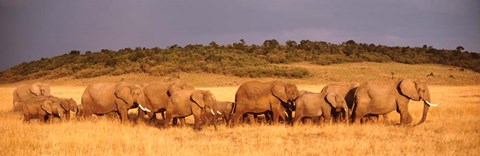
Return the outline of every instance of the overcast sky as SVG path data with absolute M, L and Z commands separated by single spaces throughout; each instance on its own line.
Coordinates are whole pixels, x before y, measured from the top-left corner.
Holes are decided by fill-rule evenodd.
M 274 38 L 283 43 L 287 40 L 294 40 L 298 42 L 303 39 L 316 40 L 339 43 L 352 39 L 359 43 L 370 43 L 397 46 L 421 46 L 425 44 L 437 48 L 454 49 L 460 45 L 469 51 L 480 51 L 480 0 L 308 0 L 152 0 L 0 0 L 0 72 L 19 63 L 68 53 L 72 50 L 89 51 L 98 51 L 102 49 L 116 50 L 128 47 L 164 47 L 175 44 L 183 45 L 190 44 L 207 44 L 212 41 L 222 44 L 237 42 L 243 38 L 247 44 L 262 44 L 264 40 Z

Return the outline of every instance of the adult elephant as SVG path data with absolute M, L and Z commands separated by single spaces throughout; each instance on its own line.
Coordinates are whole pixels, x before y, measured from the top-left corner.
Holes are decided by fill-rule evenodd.
M 345 114 L 345 118 L 348 118 L 348 114 L 349 110 L 346 102 L 343 96 L 333 93 L 327 93 L 323 92 L 319 93 L 305 92 L 296 100 L 296 108 L 294 120 L 293 124 L 297 123 L 300 120 L 304 117 L 323 117 L 326 122 L 331 122 L 332 116 L 332 112 L 339 112 L 343 110 L 348 113 Z
M 166 128 L 174 117 L 180 118 L 184 118 L 193 114 L 194 118 L 194 130 L 200 130 L 200 123 L 202 122 L 202 118 L 205 118 L 206 113 L 212 113 L 214 116 L 217 111 L 215 107 L 216 100 L 214 94 L 209 91 L 205 90 L 183 90 L 179 91 L 172 95 L 168 102 L 166 110 L 166 115 L 164 124 Z M 181 120 L 183 121 L 182 125 L 186 125 L 185 120 Z M 216 129 L 215 121 L 213 122 L 214 125 Z
M 80 112 L 80 116 L 91 116 L 92 114 L 101 115 L 107 114 L 113 112 L 117 112 L 119 115 L 122 123 L 125 123 L 127 120 L 127 113 L 128 109 L 135 108 L 139 106 L 144 103 L 144 94 L 142 88 L 138 85 L 125 83 L 121 82 L 122 83 L 96 83 L 88 86 L 85 90 L 82 96 L 82 104 Z
M 362 83 L 357 89 L 355 96 L 355 102 L 353 118 L 356 124 L 359 122 L 361 118 L 369 114 L 378 115 L 384 115 L 395 110 L 399 113 L 401 118 L 400 123 L 402 125 L 411 124 L 412 118 L 408 110 L 408 104 L 410 100 L 417 101 L 424 100 L 424 105 L 423 114 L 421 120 L 416 125 L 422 124 L 425 120 L 430 106 L 437 106 L 439 105 L 430 103 L 431 99 L 428 85 L 423 81 L 407 79 L 396 79 L 392 80 L 375 80 Z
M 20 85 L 14 90 L 13 95 L 13 110 L 16 112 L 22 111 L 22 103 L 27 100 L 37 96 L 49 96 L 50 94 L 50 86 L 44 83 L 40 83 L 36 82 L 38 83 L 28 84 L 22 84 Z
M 277 123 L 280 117 L 286 120 L 285 112 L 290 111 L 294 104 L 295 99 L 299 97 L 300 93 L 296 85 L 279 81 L 262 82 L 256 81 L 250 81 L 246 82 L 240 86 L 236 93 L 235 99 L 234 118 L 235 123 L 239 123 L 241 119 L 245 113 L 252 113 L 256 114 L 263 113 L 270 111 L 272 112 L 273 123 Z
M 349 111 L 339 111 L 341 112 L 333 111 L 331 113 L 335 120 L 349 120 L 347 119 L 351 117 L 350 116 L 353 107 L 355 91 L 360 84 L 358 83 L 351 83 L 347 84 L 329 84 L 322 88 L 321 92 L 320 93 L 324 96 L 326 96 L 325 98 L 326 102 L 333 106 L 336 105 L 334 100 L 330 98 L 329 99 L 326 95 L 337 95 L 343 98 L 346 103 L 347 107 L 349 108 L 345 109 Z
M 148 117 L 152 120 L 156 120 L 156 113 L 162 113 L 162 116 L 165 120 L 164 112 L 166 109 L 168 101 L 170 97 L 170 96 L 179 91 L 184 90 L 192 90 L 196 89 L 193 86 L 183 82 L 179 81 L 174 81 L 176 82 L 153 83 L 146 85 L 143 89 L 143 91 L 145 95 L 145 103 L 142 103 L 142 106 L 151 111 L 146 113 Z M 143 110 L 139 109 L 139 117 L 144 117 L 145 113 Z

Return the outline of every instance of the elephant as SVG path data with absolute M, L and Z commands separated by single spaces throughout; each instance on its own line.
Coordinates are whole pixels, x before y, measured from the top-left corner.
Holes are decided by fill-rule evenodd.
M 204 122 L 210 122 L 210 124 L 217 124 L 217 122 L 218 118 L 222 118 L 223 122 L 227 124 L 229 123 L 232 115 L 233 111 L 234 102 L 226 101 L 216 101 L 215 105 L 216 111 L 214 111 L 211 109 L 207 110 L 207 112 L 211 112 L 206 114 L 206 121 Z M 211 123 L 214 122 L 216 123 Z
M 353 103 L 354 99 L 354 95 L 357 88 L 360 84 L 358 83 L 351 83 L 347 84 L 329 84 L 322 88 L 321 92 L 323 95 L 336 94 L 344 98 L 344 100 L 347 104 L 348 108 L 347 107 L 348 112 L 342 111 L 340 112 L 332 111 L 332 115 L 336 121 L 342 120 L 346 120 L 348 123 L 348 118 L 350 118 L 350 114 L 352 114 Z M 328 98 L 327 97 L 327 102 L 331 104 L 329 105 L 335 105 L 330 102 L 334 102 L 332 100 L 328 100 Z
M 206 113 L 211 113 L 214 115 L 217 110 L 215 107 L 216 99 L 213 93 L 207 90 L 182 90 L 175 93 L 169 98 L 166 110 L 164 126 L 168 127 L 169 124 L 173 117 L 184 118 L 193 114 L 194 118 L 194 130 L 201 130 L 200 124 L 205 117 Z M 182 120 L 182 125 L 186 125 L 185 120 Z M 215 128 L 216 128 L 215 122 L 214 124 Z M 206 111 L 211 110 L 211 112 Z
M 166 109 L 170 96 L 177 92 L 181 90 L 192 90 L 196 89 L 192 86 L 186 83 L 178 81 L 173 81 L 175 82 L 153 83 L 149 84 L 144 87 L 143 91 L 145 95 L 145 103 L 142 104 L 142 106 L 151 111 L 147 113 L 148 116 L 152 121 L 156 119 L 156 113 L 162 113 L 163 120 L 164 118 L 165 120 L 164 112 Z M 139 117 L 144 117 L 145 113 L 140 108 L 139 111 Z
M 31 98 L 38 96 L 49 96 L 50 94 L 50 86 L 44 83 L 40 83 L 36 82 L 38 83 L 28 84 L 22 84 L 20 85 L 14 90 L 13 95 L 13 110 L 14 112 L 18 112 L 22 111 L 22 102 L 23 102 Z
M 323 117 L 326 121 L 331 122 L 331 112 L 338 112 L 342 110 L 349 113 L 347 104 L 343 96 L 335 93 L 330 93 L 322 92 L 318 93 L 306 92 L 296 99 L 295 104 L 296 102 L 296 108 L 294 120 L 292 126 L 304 117 Z M 348 118 L 348 113 L 347 113 L 345 118 Z
M 92 114 L 101 115 L 107 114 L 113 112 L 118 113 L 120 117 L 121 123 L 126 123 L 128 117 L 127 113 L 129 109 L 140 107 L 144 111 L 149 112 L 149 110 L 141 107 L 145 100 L 144 95 L 142 88 L 138 85 L 122 82 L 118 83 L 95 83 L 88 86 L 85 90 L 82 96 L 81 100 L 81 104 L 79 114 L 82 117 L 91 116 Z
M 60 104 L 60 106 L 66 111 L 62 114 L 65 114 L 65 118 L 68 120 L 70 120 L 70 111 L 73 111 L 74 113 L 78 112 L 78 106 L 76 102 L 76 101 L 71 98 L 60 98 L 52 96 L 45 97 L 51 100 Z
M 294 101 L 299 97 L 300 93 L 296 85 L 279 81 L 262 82 L 256 81 L 249 81 L 241 85 L 238 89 L 235 96 L 234 119 L 234 123 L 238 123 L 245 113 L 249 113 L 258 114 L 267 112 L 271 110 L 273 121 L 274 123 L 278 123 L 280 117 L 286 120 L 285 111 L 289 115 L 289 119 L 291 119 L 291 113 L 294 107 Z
M 429 89 L 427 83 L 423 81 L 408 79 L 390 79 L 388 80 L 374 80 L 365 82 L 359 85 L 355 93 L 354 100 L 354 105 L 352 117 L 355 123 L 359 123 L 362 118 L 367 115 L 384 115 L 395 110 L 400 114 L 400 125 L 406 125 L 412 122 L 412 118 L 408 110 L 408 104 L 410 100 L 417 101 L 423 100 L 424 104 L 422 119 L 415 125 L 421 125 L 425 120 L 430 106 L 438 106 L 438 104 L 430 103 L 431 99 Z
M 25 101 L 22 107 L 23 112 L 24 116 L 24 122 L 28 122 L 32 119 L 43 119 L 44 122 L 46 122 L 54 117 L 57 117 L 62 118 L 67 110 L 61 105 L 60 100 L 55 99 L 50 96 L 37 96 Z

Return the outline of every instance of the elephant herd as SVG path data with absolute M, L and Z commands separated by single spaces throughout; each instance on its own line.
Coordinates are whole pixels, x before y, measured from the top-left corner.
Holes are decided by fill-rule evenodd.
M 274 123 L 283 122 L 295 125 L 305 118 L 313 118 L 323 122 L 333 122 L 360 123 L 372 116 L 384 115 L 395 110 L 400 114 L 400 125 L 408 125 L 413 119 L 408 111 L 408 104 L 410 100 L 424 102 L 424 106 L 422 118 L 416 125 L 424 123 L 430 106 L 438 106 L 438 104 L 432 104 L 427 84 L 423 81 L 408 79 L 390 79 L 386 80 L 374 80 L 361 83 L 343 84 L 328 84 L 318 93 L 307 91 L 300 91 L 295 84 L 278 81 L 261 82 L 257 81 L 249 81 L 240 85 L 236 93 L 234 102 L 224 101 L 217 101 L 214 94 L 207 90 L 199 90 L 187 83 L 181 81 L 152 83 L 145 85 L 132 84 L 123 82 L 117 83 L 97 83 L 89 85 L 84 91 L 79 105 L 71 98 L 60 98 L 50 95 L 50 88 L 48 84 L 38 83 L 17 86 L 13 94 L 13 105 L 14 111 L 23 112 L 25 121 L 35 118 L 48 122 L 53 117 L 69 119 L 71 110 L 76 113 L 77 118 L 84 118 L 94 115 L 103 115 L 113 113 L 118 114 L 122 123 L 128 122 L 128 109 L 138 108 L 138 115 L 135 120 L 142 120 L 154 122 L 158 120 L 156 114 L 161 114 L 164 127 L 177 124 L 186 125 L 185 117 L 193 115 L 195 131 L 201 128 L 201 124 L 212 124 L 216 127 L 219 117 L 230 126 L 247 122 L 254 123 L 258 121 L 257 115 L 264 115 L 267 122 Z

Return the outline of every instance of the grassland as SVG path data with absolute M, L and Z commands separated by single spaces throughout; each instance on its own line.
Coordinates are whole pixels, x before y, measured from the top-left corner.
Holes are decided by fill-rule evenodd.
M 371 79 L 391 77 L 391 71 L 397 77 L 425 78 L 431 82 L 430 89 L 433 102 L 443 105 L 431 108 L 426 123 L 416 127 L 402 127 L 394 125 L 400 121 L 397 113 L 389 113 L 389 121 L 356 125 L 335 124 L 331 125 L 317 125 L 307 124 L 294 127 L 283 125 L 248 125 L 231 128 L 220 126 L 217 131 L 210 126 L 199 132 L 193 131 L 191 127 L 180 127 L 164 129 L 142 123 L 121 125 L 118 120 L 105 117 L 93 118 L 81 121 L 57 122 L 52 124 L 32 123 L 22 123 L 22 115 L 11 112 L 12 91 L 17 84 L 0 85 L 0 143 L 1 155 L 128 155 L 234 155 L 329 155 L 334 154 L 349 155 L 477 155 L 480 151 L 480 87 L 480 74 L 468 71 L 461 71 L 453 67 L 433 65 L 419 65 L 364 63 L 356 63 L 327 66 L 314 66 L 306 64 L 294 64 L 298 66 L 303 66 L 314 72 L 314 77 L 306 79 L 285 79 L 299 85 L 299 89 L 319 92 L 324 84 L 359 81 Z M 126 75 L 114 77 L 103 77 L 88 79 L 65 79 L 51 80 L 47 83 L 52 84 L 52 94 L 61 97 L 73 97 L 78 103 L 84 89 L 89 83 L 101 81 L 126 81 L 140 83 L 163 80 L 168 77 L 148 77 L 144 75 Z M 196 77 L 195 74 L 181 73 L 180 78 L 204 89 L 211 90 L 219 100 L 232 100 L 238 85 L 250 79 L 207 74 Z M 410 102 L 410 110 L 415 123 L 421 118 L 422 106 L 421 102 Z M 435 76 L 425 77 L 432 71 Z M 259 80 L 271 80 L 266 78 Z

